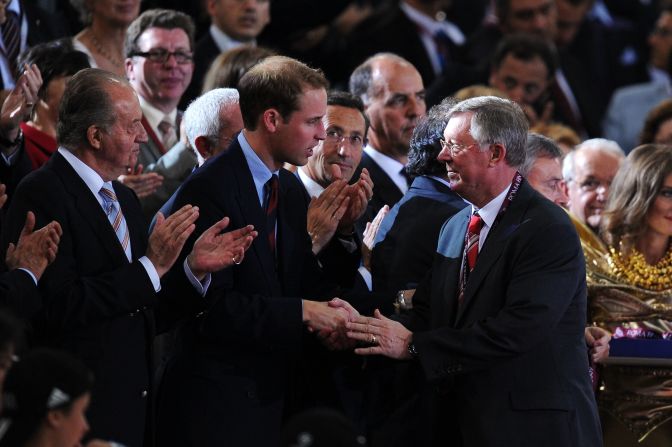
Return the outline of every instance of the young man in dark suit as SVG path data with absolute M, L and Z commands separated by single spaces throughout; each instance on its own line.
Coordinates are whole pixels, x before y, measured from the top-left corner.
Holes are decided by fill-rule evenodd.
M 341 309 L 333 309 L 320 300 L 334 296 L 325 287 L 306 230 L 306 193 L 296 176 L 282 168 L 283 164 L 304 165 L 316 144 L 326 136 L 322 118 L 326 112 L 327 82 L 322 74 L 293 59 L 282 57 L 271 57 L 252 68 L 239 83 L 240 105 L 245 127 L 226 151 L 211 159 L 188 179 L 177 195 L 175 207 L 189 202 L 199 207 L 200 216 L 195 235 L 226 214 L 235 228 L 252 223 L 260 232 L 243 262 L 233 268 L 214 275 L 207 298 L 208 310 L 185 327 L 180 338 L 183 346 L 168 368 L 159 401 L 158 428 L 159 444 L 163 446 L 245 445 L 256 446 L 279 445 L 282 416 L 307 388 L 306 383 L 288 387 L 288 383 L 296 384 L 295 367 L 307 342 L 315 336 L 305 329 L 323 333 L 340 329 L 349 315 Z
M 440 160 L 446 163 L 451 189 L 473 204 L 451 218 L 442 228 L 432 271 L 415 292 L 412 312 L 401 324 L 377 314 L 374 318 L 358 318 L 356 323 L 348 323 L 349 335 L 373 345 L 355 350 L 362 354 L 377 354 L 419 363 L 426 379 L 432 384 L 430 394 L 436 404 L 432 417 L 435 445 L 490 446 L 510 445 L 523 446 L 601 446 L 600 426 L 588 372 L 588 357 L 584 339 L 586 319 L 586 291 L 584 262 L 578 237 L 565 211 L 535 192 L 516 170 L 524 162 L 527 121 L 521 109 L 510 101 L 492 97 L 480 97 L 463 101 L 450 109 Z
M 210 272 L 240 261 L 251 240 L 249 228 L 223 235 L 218 234 L 227 224 L 221 220 L 195 243 L 187 260 L 172 275 L 164 276 L 176 260 L 187 238 L 193 232 L 199 209 L 187 205 L 167 219 L 160 216 L 150 236 L 137 199 L 132 191 L 113 180 L 136 162 L 140 143 L 147 139 L 141 123 L 142 114 L 136 94 L 125 78 L 99 69 L 85 69 L 74 75 L 67 84 L 59 110 L 58 139 L 61 146 L 44 167 L 30 174 L 20 183 L 8 212 L 2 247 L 18 239 L 28 209 L 34 211 L 39 223 L 56 220 L 64 230 L 56 259 L 46 270 L 40 282 L 44 307 L 31 320 L 34 344 L 53 346 L 69 351 L 91 368 L 96 377 L 88 416 L 91 426 L 90 436 L 115 440 L 130 446 L 141 446 L 145 440 L 151 388 L 151 345 L 156 326 L 153 309 L 159 307 L 160 324 L 165 325 L 173 319 L 201 310 Z

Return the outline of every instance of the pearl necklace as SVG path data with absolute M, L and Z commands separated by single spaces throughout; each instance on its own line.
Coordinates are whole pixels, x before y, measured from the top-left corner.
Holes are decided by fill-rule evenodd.
M 672 289 L 672 249 L 668 249 L 664 257 L 653 266 L 647 263 L 642 253 L 633 248 L 629 256 L 625 258 L 613 247 L 609 247 L 609 251 L 608 262 L 612 270 L 612 274 L 617 278 L 629 284 L 649 290 L 658 291 Z
M 120 60 L 112 56 L 108 51 L 103 48 L 101 44 L 96 37 L 94 33 L 90 29 L 90 35 L 91 41 L 94 47 L 98 53 L 111 63 L 114 67 L 123 67 L 123 61 Z

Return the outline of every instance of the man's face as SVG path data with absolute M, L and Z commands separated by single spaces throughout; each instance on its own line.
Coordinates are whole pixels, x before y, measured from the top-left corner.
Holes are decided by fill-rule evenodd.
M 361 159 L 365 132 L 365 121 L 360 111 L 356 109 L 335 105 L 327 106 L 327 112 L 323 119 L 324 126 L 326 130 L 326 138 L 315 147 L 313 156 L 308 160 L 305 170 L 310 177 L 325 188 L 336 179 L 350 180 Z
M 528 175 L 527 178 L 531 186 L 545 197 L 560 206 L 567 207 L 568 198 L 566 192 L 566 187 L 562 175 L 562 166 L 560 158 L 538 157 Z
M 473 113 L 459 113 L 451 117 L 444 131 L 444 140 L 449 145 L 453 144 L 455 149 L 451 151 L 447 146 L 443 148 L 436 159 L 446 163 L 447 174 L 451 189 L 462 197 L 481 207 L 484 189 L 483 185 L 487 182 L 489 161 L 492 153 L 489 149 L 482 151 L 470 132 L 470 123 Z
M 426 113 L 425 92 L 421 76 L 413 66 L 386 59 L 374 64 L 373 73 L 374 96 L 368 105 L 366 111 L 371 122 L 371 131 L 369 137 L 372 145 L 378 150 L 394 158 L 407 156 L 411 137 L 419 118 Z
M 556 0 L 557 16 L 557 28 L 555 40 L 557 46 L 562 48 L 567 46 L 572 42 L 584 19 L 592 2 L 587 1 L 579 5 L 574 5 L 570 2 L 566 0 Z
M 521 105 L 532 106 L 542 95 L 548 89 L 548 71 L 546 66 L 541 58 L 536 57 L 529 61 L 525 61 L 520 59 L 515 58 L 512 54 L 508 54 L 502 61 L 499 67 L 492 70 L 489 81 L 490 85 L 502 91 L 508 95 L 510 99 Z
M 108 93 L 114 105 L 116 120 L 109 130 L 101 130 L 100 146 L 95 152 L 96 161 L 98 166 L 97 171 L 105 181 L 110 181 L 127 172 L 127 168 L 136 166 L 139 149 L 139 144 L 147 141 L 147 135 L 141 123 L 142 113 L 136 94 L 131 88 L 124 86 L 113 86 L 108 88 Z
M 214 24 L 230 37 L 236 40 L 245 42 L 256 38 L 270 21 L 270 0 L 208 0 L 208 13 L 211 17 Z
M 569 210 L 584 223 L 595 230 L 599 228 L 601 218 L 608 196 L 609 189 L 613 179 L 620 165 L 620 158 L 603 151 L 587 151 L 583 150 L 576 153 L 574 157 L 574 178 L 568 181 L 569 204 Z
M 507 33 L 514 33 L 519 32 L 538 35 L 553 39 L 556 32 L 556 21 L 557 13 L 554 0 L 510 0 L 510 7 L 507 15 L 502 22 L 502 26 Z
M 650 56 L 652 65 L 663 70 L 668 71 L 670 62 L 670 54 L 672 50 L 672 13 L 668 12 L 663 12 L 657 21 L 654 28 L 649 36 L 648 42 L 651 49 L 651 54 Z
M 155 62 L 145 57 L 137 56 L 127 59 L 126 64 L 127 77 L 137 92 L 155 107 L 167 113 L 175 109 L 191 80 L 193 71 L 193 61 L 178 63 L 174 55 L 170 55 L 165 62 Z M 167 29 L 151 27 L 144 31 L 138 39 L 137 44 L 140 52 L 151 52 L 160 51 L 192 55 L 189 38 L 185 31 L 180 28 Z
M 279 119 L 273 134 L 270 148 L 275 166 L 279 169 L 285 162 L 298 166 L 304 166 L 313 154 L 313 149 L 320 141 L 325 139 L 325 131 L 322 119 L 326 113 L 326 101 L 327 95 L 324 89 L 305 90 L 299 101 L 299 109 L 293 112 L 290 116 Z

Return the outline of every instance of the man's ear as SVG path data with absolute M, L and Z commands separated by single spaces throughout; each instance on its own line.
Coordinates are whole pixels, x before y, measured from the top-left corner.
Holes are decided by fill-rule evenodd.
M 493 166 L 501 162 L 504 162 L 506 154 L 506 149 L 501 143 L 491 144 L 491 152 L 490 165 Z
M 87 130 L 87 140 L 90 146 L 96 149 L 100 149 L 102 146 L 102 130 L 99 126 L 91 125 Z
M 264 111 L 262 117 L 262 123 L 269 132 L 275 132 L 278 126 L 283 120 L 282 116 L 277 109 L 272 108 Z
M 209 158 L 212 154 L 212 146 L 209 140 L 204 136 L 198 136 L 195 140 L 196 149 L 201 156 L 205 159 Z
M 65 416 L 62 410 L 51 410 L 48 411 L 45 419 L 45 423 L 49 428 L 53 429 L 57 429 L 61 427 L 63 420 Z

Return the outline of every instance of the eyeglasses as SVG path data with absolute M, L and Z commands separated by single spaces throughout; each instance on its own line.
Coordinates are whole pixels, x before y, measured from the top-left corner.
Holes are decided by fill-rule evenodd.
M 575 181 L 577 180 L 571 179 L 568 181 L 573 182 L 577 182 L 581 190 L 587 192 L 591 192 L 595 191 L 599 188 L 602 187 L 604 191 L 608 191 L 611 185 L 612 181 L 604 181 L 594 178 L 590 177 L 580 182 Z
M 480 145 L 476 142 L 466 145 L 447 141 L 443 139 L 439 139 L 442 150 L 448 150 L 451 156 L 452 157 L 466 150 L 475 145 Z
M 167 62 L 171 55 L 173 56 L 178 64 L 187 64 L 193 62 L 193 54 L 184 52 L 183 51 L 171 52 L 164 49 L 155 49 L 147 52 L 135 52 L 130 56 L 138 56 L 143 57 L 155 63 L 159 63 L 163 64 Z
M 364 141 L 362 137 L 359 135 L 344 136 L 341 132 L 334 130 L 330 130 L 326 132 L 326 140 L 332 143 L 337 144 L 341 144 L 344 140 L 348 141 L 351 147 L 355 148 L 359 148 L 363 147 Z

